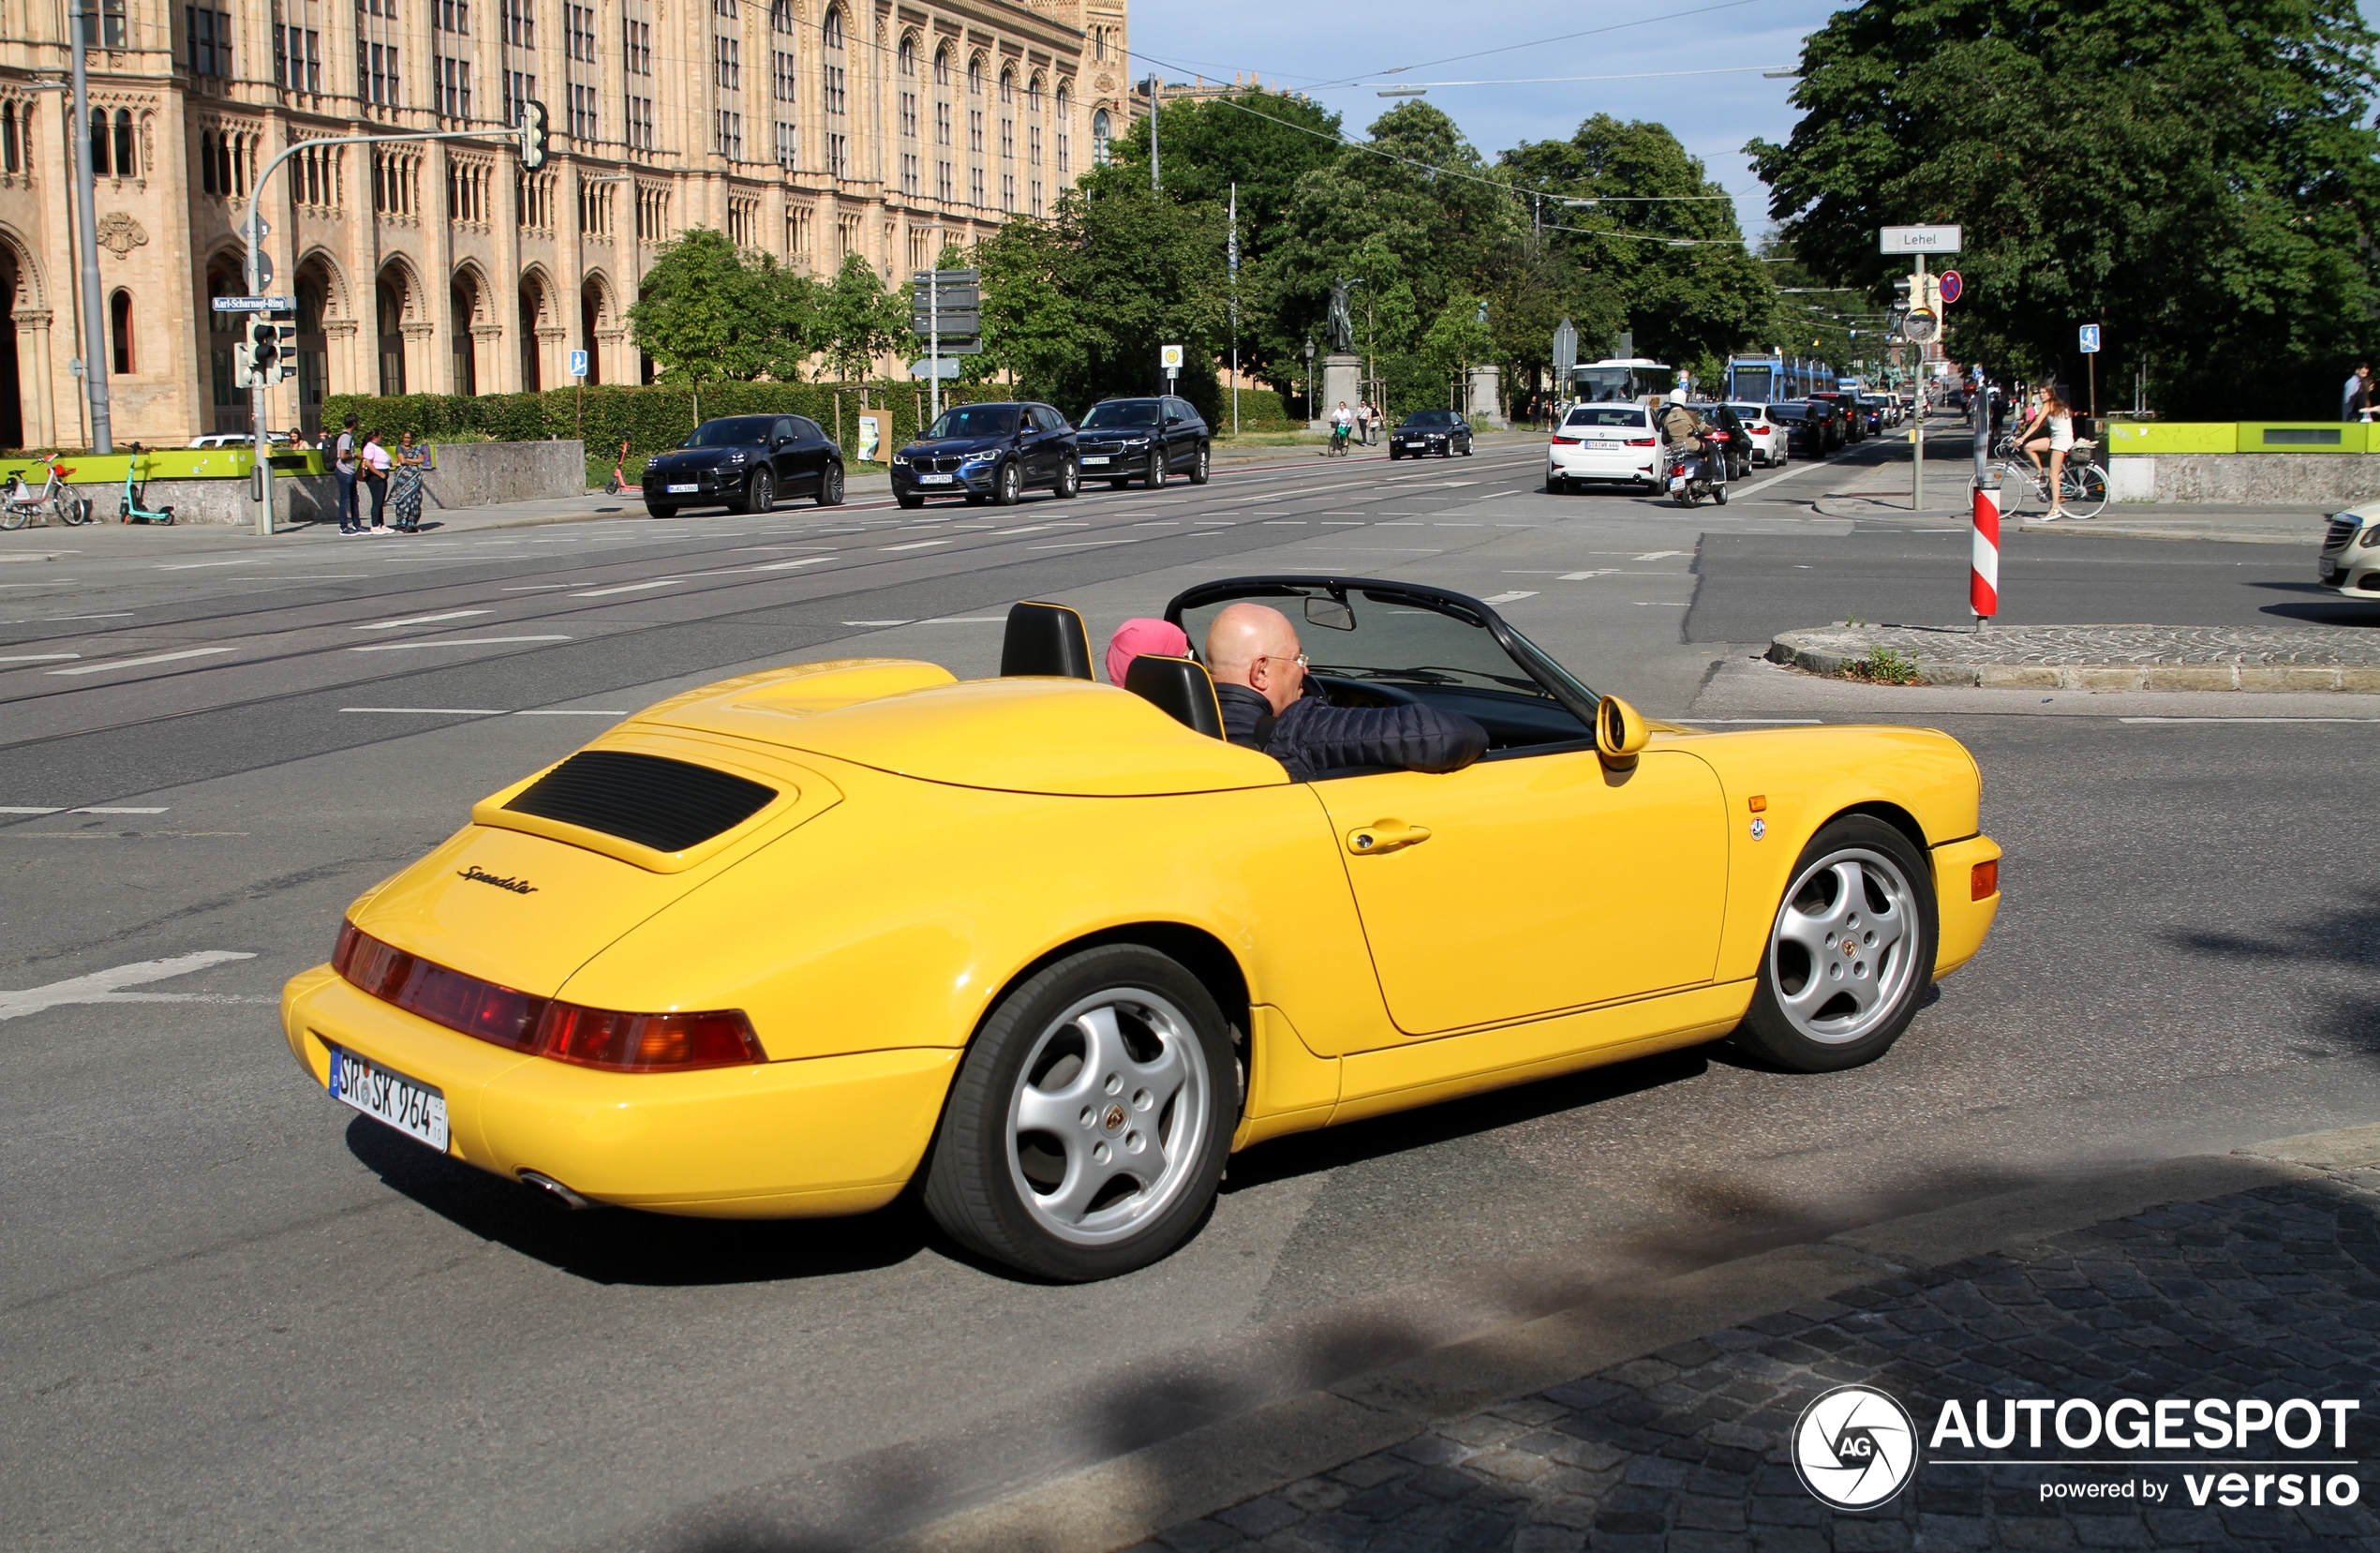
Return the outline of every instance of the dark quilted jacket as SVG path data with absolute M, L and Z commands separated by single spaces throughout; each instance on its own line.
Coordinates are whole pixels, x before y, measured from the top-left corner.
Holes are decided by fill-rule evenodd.
M 1265 698 L 1246 686 L 1226 684 L 1215 686 L 1227 739 L 1262 752 L 1282 762 L 1295 781 L 1309 781 L 1327 771 L 1353 768 L 1382 768 L 1440 772 L 1458 769 L 1475 761 L 1489 744 L 1487 731 L 1471 718 L 1421 705 L 1340 709 L 1311 694 L 1276 717 Z

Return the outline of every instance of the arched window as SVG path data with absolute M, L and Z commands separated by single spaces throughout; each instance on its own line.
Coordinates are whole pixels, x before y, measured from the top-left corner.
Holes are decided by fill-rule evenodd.
M 1057 88 L 1055 96 L 1055 112 L 1059 118 L 1064 119 L 1070 112 L 1072 99 L 1071 87 L 1068 82 L 1061 82 Z
M 111 142 L 106 110 L 94 108 L 90 114 L 90 152 L 95 176 L 108 176 L 111 172 L 109 157 Z
M 902 77 L 914 79 L 917 73 L 917 47 L 915 34 L 903 35 L 898 52 L 898 63 L 899 72 Z
M 121 109 L 115 112 L 113 128 L 113 163 L 117 176 L 137 176 L 140 170 L 135 146 L 133 121 L 129 111 Z
M 1036 114 L 1042 111 L 1045 89 L 1045 78 L 1037 71 L 1030 80 L 1027 92 L 1028 110 Z
M 1013 103 L 1015 97 L 1015 73 L 1012 68 L 1004 67 L 999 80 L 999 99 L 1003 104 Z
M 126 290 L 117 290 L 110 300 L 111 340 L 113 374 L 129 376 L 134 370 L 133 324 L 133 306 L 131 294 Z
M 967 76 L 967 88 L 969 96 L 979 97 L 983 95 L 984 82 L 984 62 L 982 56 L 978 55 L 970 59 Z
M 826 12 L 823 26 L 823 42 L 827 49 L 840 50 L 844 47 L 844 25 L 840 7 L 831 7 Z
M 933 72 L 935 85 L 947 87 L 951 82 L 950 52 L 946 44 L 938 48 L 934 58 Z
M 1094 164 L 1104 166 L 1108 164 L 1111 133 L 1111 122 L 1108 110 L 1100 109 L 1093 113 L 1092 125 L 1093 145 Z

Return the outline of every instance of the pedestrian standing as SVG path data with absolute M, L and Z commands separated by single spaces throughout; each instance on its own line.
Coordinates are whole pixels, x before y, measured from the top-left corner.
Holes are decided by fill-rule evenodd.
M 338 497 L 339 530 L 343 535 L 360 532 L 361 525 L 356 486 L 358 470 L 356 431 L 359 416 L 350 412 L 346 417 L 333 449 L 333 468 Z
M 359 454 L 363 466 L 362 477 L 370 490 L 372 508 L 369 533 L 385 536 L 393 531 L 385 526 L 384 517 L 393 461 L 387 450 L 381 444 L 379 432 L 376 428 L 365 435 Z
M 394 472 L 391 486 L 390 501 L 395 516 L 395 528 L 401 532 L 418 532 L 423 496 L 423 474 L 425 455 L 414 443 L 413 433 L 409 430 L 402 434 L 394 457 Z
M 1373 445 L 1377 414 L 1366 396 L 1360 400 L 1357 409 L 1358 425 L 1361 441 L 1367 447 Z
M 2353 422 L 2363 420 L 2365 411 L 2374 404 L 2371 365 L 2367 362 L 2358 365 L 2346 380 L 2343 388 L 2342 421 Z

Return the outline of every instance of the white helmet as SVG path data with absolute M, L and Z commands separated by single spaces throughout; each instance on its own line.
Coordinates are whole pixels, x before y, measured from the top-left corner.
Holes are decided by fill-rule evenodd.
M 1683 405 L 1688 402 L 1688 391 L 1682 386 L 1673 388 L 1667 396 L 1667 403 Z

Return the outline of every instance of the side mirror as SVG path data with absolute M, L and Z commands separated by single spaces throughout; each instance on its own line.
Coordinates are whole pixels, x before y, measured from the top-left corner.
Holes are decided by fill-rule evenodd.
M 1607 763 L 1616 766 L 1632 766 L 1649 740 L 1649 728 L 1643 717 L 1632 706 L 1615 695 L 1606 695 L 1599 701 L 1596 717 L 1596 735 L 1599 753 Z

